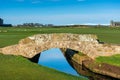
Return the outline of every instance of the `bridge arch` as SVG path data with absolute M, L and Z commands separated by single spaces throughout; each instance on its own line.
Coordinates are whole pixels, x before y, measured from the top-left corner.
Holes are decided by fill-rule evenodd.
M 31 52 L 28 52 L 28 54 L 30 57 L 37 53 L 41 52 L 45 50 L 47 50 L 51 48 L 57 48 L 68 49 L 66 48 L 70 49 L 83 52 L 85 54 L 90 54 L 87 52 L 91 52 L 92 54 L 91 50 L 92 52 L 91 48 L 93 44 L 94 44 L 94 45 L 98 43 L 97 41 L 97 37 L 96 35 L 92 35 L 88 34 L 88 35 L 83 34 L 85 35 L 71 34 L 40 34 L 36 35 L 23 39 L 19 42 L 19 46 L 22 46 L 26 44 L 27 49 L 28 48 L 33 48 L 31 49 L 26 50 Z

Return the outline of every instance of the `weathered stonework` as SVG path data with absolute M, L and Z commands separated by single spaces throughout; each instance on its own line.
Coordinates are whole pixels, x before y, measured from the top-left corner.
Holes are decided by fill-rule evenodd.
M 97 37 L 96 35 L 86 34 L 74 34 L 62 33 L 60 34 L 40 34 L 28 37 L 24 39 L 20 40 L 18 44 L 2 48 L 0 51 L 4 54 L 23 55 L 22 56 L 26 57 L 31 58 L 37 54 L 45 50 L 52 48 L 67 48 L 82 52 L 83 53 L 90 57 L 94 59 L 95 58 L 99 56 L 109 56 L 115 54 L 120 54 L 120 46 L 114 45 L 99 44 L 98 40 L 97 42 Z

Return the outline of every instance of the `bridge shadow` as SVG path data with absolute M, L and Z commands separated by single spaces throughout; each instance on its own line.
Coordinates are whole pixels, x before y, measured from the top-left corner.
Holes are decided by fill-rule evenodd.
M 36 63 L 38 63 L 40 55 L 42 54 L 40 53 L 37 54 L 31 58 L 29 58 L 30 61 Z
M 78 51 L 70 49 L 67 48 L 64 52 L 61 48 L 61 50 L 62 50 L 65 57 L 69 64 L 75 69 L 74 65 L 72 61 L 72 59 L 74 55 L 80 53 Z

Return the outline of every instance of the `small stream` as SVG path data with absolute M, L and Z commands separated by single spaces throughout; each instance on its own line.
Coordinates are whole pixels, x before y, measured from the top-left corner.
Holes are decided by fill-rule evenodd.
M 112 77 L 99 74 L 95 73 L 91 71 L 83 65 L 79 64 L 73 60 L 69 59 L 71 55 L 72 54 L 74 53 L 73 49 L 71 53 L 71 50 L 69 49 L 67 49 L 65 55 L 65 56 L 63 54 L 59 48 L 51 48 L 51 49 L 44 51 L 37 55 L 32 59 L 30 60 L 33 61 L 38 62 L 38 64 L 51 68 L 52 68 L 59 71 L 69 74 L 76 76 L 83 77 L 87 79 L 94 80 L 119 80 Z M 83 74 L 81 75 L 80 75 L 79 74 Z M 82 75 L 86 75 L 84 76 L 83 76 Z M 85 76 L 87 76 L 86 78 Z M 66 59 L 65 57 L 66 56 Z M 78 70 L 78 73 L 77 72 Z
M 43 51 L 40 56 L 39 59 L 38 64 L 51 68 L 55 69 L 62 72 L 70 74 L 77 76 L 80 76 L 69 64 L 63 54 L 60 50 L 59 48 L 53 48 L 46 51 Z

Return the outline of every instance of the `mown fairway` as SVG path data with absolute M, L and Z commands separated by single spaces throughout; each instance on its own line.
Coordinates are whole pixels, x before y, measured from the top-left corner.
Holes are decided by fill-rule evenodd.
M 0 54 L 0 80 L 83 80 L 83 79 L 69 75 L 53 70 L 33 63 L 22 57 L 18 56 L 12 56 L 8 55 L 8 56 Z M 96 34 L 100 40 L 101 41 L 106 42 L 104 43 L 120 44 L 120 28 L 0 28 L 0 48 L 11 45 L 18 43 L 19 40 L 28 36 L 35 35 L 33 34 L 38 34 L 59 33 L 68 33 L 85 34 Z M 99 62 L 102 59 L 98 59 Z M 120 60 L 118 59 L 117 59 L 113 61 L 115 62 L 116 60 Z M 117 58 L 116 56 L 114 59 Z M 110 60 L 112 59 L 107 59 Z M 118 61 L 117 64 L 119 63 Z M 103 62 L 102 60 L 101 62 Z

